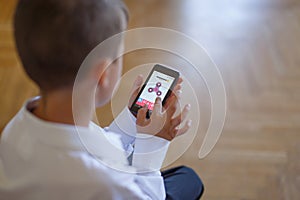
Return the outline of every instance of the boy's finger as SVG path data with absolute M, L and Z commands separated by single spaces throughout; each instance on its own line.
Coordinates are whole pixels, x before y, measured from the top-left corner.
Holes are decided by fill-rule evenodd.
M 175 96 L 171 97 L 170 98 L 170 99 L 168 103 L 166 111 L 168 119 L 172 118 L 172 117 L 176 111 L 177 107 L 177 101 Z
M 174 88 L 172 92 L 175 93 L 176 93 L 176 91 L 181 89 L 181 84 L 177 84 Z
M 170 96 L 176 95 L 176 94 L 179 89 L 180 91 L 182 87 L 181 84 L 183 81 L 184 80 L 180 77 L 177 82 L 175 86 L 172 91 L 171 95 Z
M 180 76 L 176 85 L 173 90 L 172 90 L 170 95 L 168 99 L 166 101 L 163 107 L 165 108 L 163 109 L 167 109 L 169 106 L 171 101 L 172 101 L 171 99 L 175 96 L 176 98 L 177 91 L 181 90 L 182 87 L 181 84 L 183 81 L 183 80 Z
M 142 85 L 143 81 L 143 77 L 141 74 L 137 76 L 133 84 L 131 92 L 133 93 L 134 92 Z
M 174 128 L 178 126 L 178 124 L 179 126 L 181 122 L 184 121 L 187 116 L 189 111 L 191 107 L 190 104 L 187 104 L 184 108 L 181 113 L 174 118 L 172 119 L 171 123 L 171 127 Z
M 128 105 L 128 107 L 130 107 L 138 94 L 139 90 L 143 83 L 143 77 L 142 75 L 138 75 L 136 79 L 133 84 L 130 94 L 131 94 L 130 97 Z
M 182 83 L 183 81 L 182 77 L 179 77 L 178 82 L 177 80 L 177 85 Z
M 182 128 L 176 130 L 175 133 L 174 137 L 176 137 L 182 135 L 188 131 L 191 126 L 192 122 L 192 120 L 188 120 Z
M 138 110 L 136 124 L 140 126 L 144 126 L 146 121 L 146 114 L 148 109 L 146 108 L 148 107 L 144 107 L 142 108 L 141 108 Z
M 182 78 L 179 78 L 179 79 L 176 85 L 171 92 L 171 95 L 169 96 L 174 96 L 175 95 L 176 97 L 177 91 L 181 90 L 182 86 L 181 87 L 182 80 L 183 82 Z
M 173 90 L 172 90 L 170 95 L 168 99 L 167 99 L 165 104 L 164 107 L 167 108 L 169 104 L 169 103 L 173 97 L 177 97 L 178 90 L 179 91 L 181 91 L 181 85 L 176 85 Z
M 153 109 L 153 113 L 151 114 L 160 114 L 162 111 L 162 105 L 161 98 L 159 97 L 157 97 L 155 101 L 154 108 Z
M 179 102 L 182 92 L 181 90 L 176 90 L 178 91 L 174 91 L 167 100 L 164 106 L 165 109 L 169 109 L 168 108 L 171 104 L 172 103 L 173 103 L 174 98 L 176 102 Z

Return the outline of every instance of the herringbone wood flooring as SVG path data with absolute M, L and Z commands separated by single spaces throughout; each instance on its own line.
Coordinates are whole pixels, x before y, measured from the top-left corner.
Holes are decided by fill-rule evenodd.
M 146 0 L 142 1 L 132 0 L 126 0 L 131 14 L 130 28 L 148 26 L 160 26 L 175 29 L 185 33 L 200 42 L 208 51 L 220 69 L 225 83 L 228 101 L 228 109 L 226 122 L 221 138 L 211 154 L 203 160 L 199 160 L 197 156 L 205 128 L 209 117 L 205 105 L 209 105 L 207 100 L 203 100 L 203 116 L 200 123 L 202 127 L 197 138 L 185 154 L 172 165 L 185 164 L 195 169 L 202 178 L 206 186 L 206 190 L 203 198 L 211 200 L 256 199 L 275 199 L 295 200 L 300 198 L 300 56 L 300 2 L 296 0 L 254 0 L 236 1 L 208 0 L 204 1 L 192 0 Z M 16 0 L 5 1 L 0 0 L 0 125 L 1 130 L 18 110 L 26 98 L 38 94 L 38 90 L 28 79 L 23 72 L 15 50 L 12 34 L 12 15 Z M 132 52 L 124 57 L 125 71 L 158 54 L 149 50 L 148 52 Z M 101 123 L 106 126 L 113 118 L 109 115 L 99 116 Z M 110 106 L 106 106 L 98 111 L 109 113 Z M 198 92 L 202 92 L 202 86 L 198 86 Z

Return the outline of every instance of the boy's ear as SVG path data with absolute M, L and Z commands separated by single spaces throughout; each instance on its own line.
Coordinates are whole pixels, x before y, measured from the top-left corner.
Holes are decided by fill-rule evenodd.
M 92 73 L 93 78 L 97 81 L 97 85 L 101 87 L 107 87 L 109 83 L 108 70 L 107 71 L 109 64 L 112 62 L 108 59 L 105 59 L 100 62 L 100 63 L 96 65 Z
M 105 88 L 109 85 L 109 79 L 107 75 L 108 73 L 107 74 L 107 69 L 105 69 L 102 73 L 100 77 L 98 82 L 98 86 L 102 86 L 100 87 Z

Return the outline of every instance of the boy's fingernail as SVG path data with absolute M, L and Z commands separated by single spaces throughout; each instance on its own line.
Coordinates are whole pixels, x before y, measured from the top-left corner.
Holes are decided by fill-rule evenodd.
M 191 126 L 192 122 L 192 120 L 188 120 L 187 125 L 190 126 Z
M 141 85 L 143 80 L 143 77 L 140 75 L 138 75 L 134 82 L 135 85 Z
M 187 104 L 186 107 L 187 110 L 190 110 L 191 106 L 191 104 Z
M 182 92 L 182 90 L 177 90 L 176 92 L 179 96 Z

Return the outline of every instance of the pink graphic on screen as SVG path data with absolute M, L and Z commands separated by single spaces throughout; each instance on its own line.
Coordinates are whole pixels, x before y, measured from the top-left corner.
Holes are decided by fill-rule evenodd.
M 150 93 L 154 91 L 155 93 L 156 91 L 156 95 L 159 96 L 163 93 L 160 91 L 159 90 L 160 85 L 161 87 L 161 83 L 159 82 L 157 82 L 155 87 L 154 88 L 150 88 L 149 87 L 148 92 L 150 92 Z

